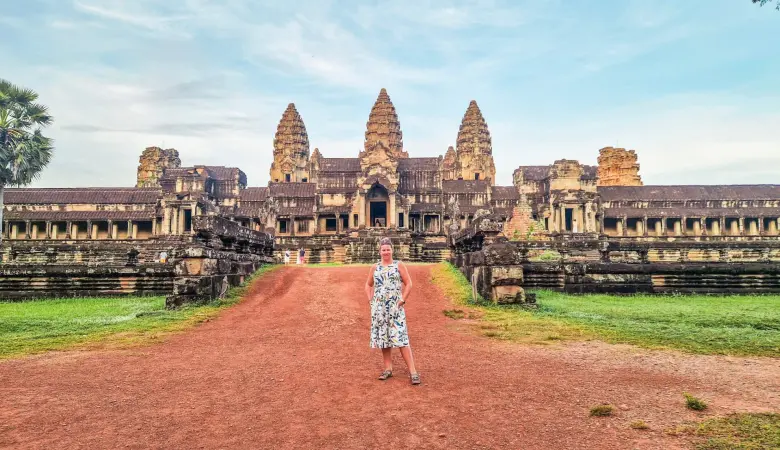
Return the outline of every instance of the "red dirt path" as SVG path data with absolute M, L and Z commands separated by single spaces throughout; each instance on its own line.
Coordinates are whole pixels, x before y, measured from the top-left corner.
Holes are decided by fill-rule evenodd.
M 248 299 L 209 322 L 157 345 L 134 349 L 58 353 L 0 363 L 0 447 L 31 448 L 449 448 L 575 449 L 584 448 L 687 448 L 691 444 L 684 438 L 667 435 L 664 430 L 682 421 L 705 417 L 685 409 L 680 392 L 688 391 L 710 400 L 709 415 L 738 411 L 765 411 L 780 403 L 779 360 L 703 357 L 588 343 L 549 347 L 531 347 L 497 342 L 465 331 L 441 312 L 452 306 L 430 282 L 429 266 L 409 266 L 415 287 L 407 309 L 411 341 L 424 385 L 411 387 L 400 355 L 395 357 L 396 376 L 383 383 L 375 379 L 381 369 L 381 356 L 368 348 L 369 311 L 362 290 L 368 267 L 322 268 L 284 268 L 266 275 L 257 283 Z M 589 407 L 604 402 L 621 406 L 611 418 L 588 418 Z M 643 418 L 652 428 L 646 431 L 629 429 L 629 422 Z

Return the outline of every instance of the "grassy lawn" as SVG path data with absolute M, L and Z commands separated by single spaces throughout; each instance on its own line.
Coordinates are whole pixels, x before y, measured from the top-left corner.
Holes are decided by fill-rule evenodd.
M 484 335 L 502 339 L 536 343 L 576 339 L 598 339 L 613 343 L 627 343 L 649 348 L 670 348 L 701 354 L 751 355 L 780 357 L 780 296 L 660 296 L 640 295 L 632 296 L 586 295 L 579 296 L 543 291 L 538 293 L 536 311 L 518 307 L 474 306 L 479 316 L 484 319 L 479 325 Z M 434 269 L 434 280 L 457 305 L 473 304 L 470 285 L 457 269 L 448 264 L 441 264 Z
M 711 450 L 742 449 L 747 450 L 770 449 L 780 449 L 780 414 L 762 413 L 743 413 L 741 414 L 734 414 L 724 417 L 709 419 L 700 423 L 686 424 L 671 432 L 675 434 L 687 434 L 695 437 L 697 450 Z
M 123 347 L 154 342 L 172 333 L 184 330 L 215 316 L 223 309 L 238 302 L 251 284 L 258 276 L 271 270 L 276 266 L 266 266 L 250 278 L 243 286 L 231 289 L 225 299 L 216 301 L 208 305 L 188 307 L 173 311 L 164 309 L 165 297 L 57 299 L 10 303 L 0 301 L 0 359 L 4 359 L 49 351 L 79 348 L 94 348 Z

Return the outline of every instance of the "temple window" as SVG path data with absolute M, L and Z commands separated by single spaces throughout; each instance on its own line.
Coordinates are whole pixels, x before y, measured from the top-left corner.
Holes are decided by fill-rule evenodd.
M 291 180 L 291 175 L 289 174 L 285 174 L 285 182 L 290 182 Z
M 399 213 L 398 216 L 398 227 L 400 228 L 404 228 L 404 215 L 403 213 Z
M 190 209 L 185 209 L 183 210 L 184 214 L 184 231 L 187 232 L 191 232 L 192 230 L 192 210 Z
M 308 182 L 308 179 L 306 178 L 302 178 L 302 182 Z
M 281 219 L 278 221 L 279 229 L 279 233 L 288 233 L 289 231 L 289 219 Z
M 325 221 L 325 230 L 328 231 L 332 232 L 337 231 L 337 222 L 336 218 L 326 218 Z
M 309 233 L 309 221 L 307 220 L 301 220 L 296 222 L 297 226 L 297 232 Z
M 480 174 L 479 173 L 475 173 L 474 175 L 474 179 L 477 180 L 481 179 L 480 178 Z
M 359 215 L 357 214 L 353 214 L 353 227 L 357 228 L 359 223 Z

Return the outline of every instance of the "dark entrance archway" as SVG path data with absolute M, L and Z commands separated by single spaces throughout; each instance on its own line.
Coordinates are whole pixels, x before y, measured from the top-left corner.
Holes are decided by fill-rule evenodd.
M 388 220 L 388 211 L 389 195 L 387 189 L 380 184 L 376 183 L 369 190 L 367 194 L 367 215 L 369 219 L 368 227 L 386 227 L 389 225 Z

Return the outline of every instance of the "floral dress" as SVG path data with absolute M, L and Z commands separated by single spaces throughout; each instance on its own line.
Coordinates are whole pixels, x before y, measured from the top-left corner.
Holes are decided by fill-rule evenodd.
M 389 266 L 382 266 L 381 262 L 377 264 L 373 275 L 374 281 L 374 295 L 371 301 L 371 329 L 370 348 L 376 348 L 409 347 L 409 341 L 407 329 L 405 312 L 403 308 L 398 306 L 398 302 L 402 300 L 402 281 L 397 261 L 393 261 Z

